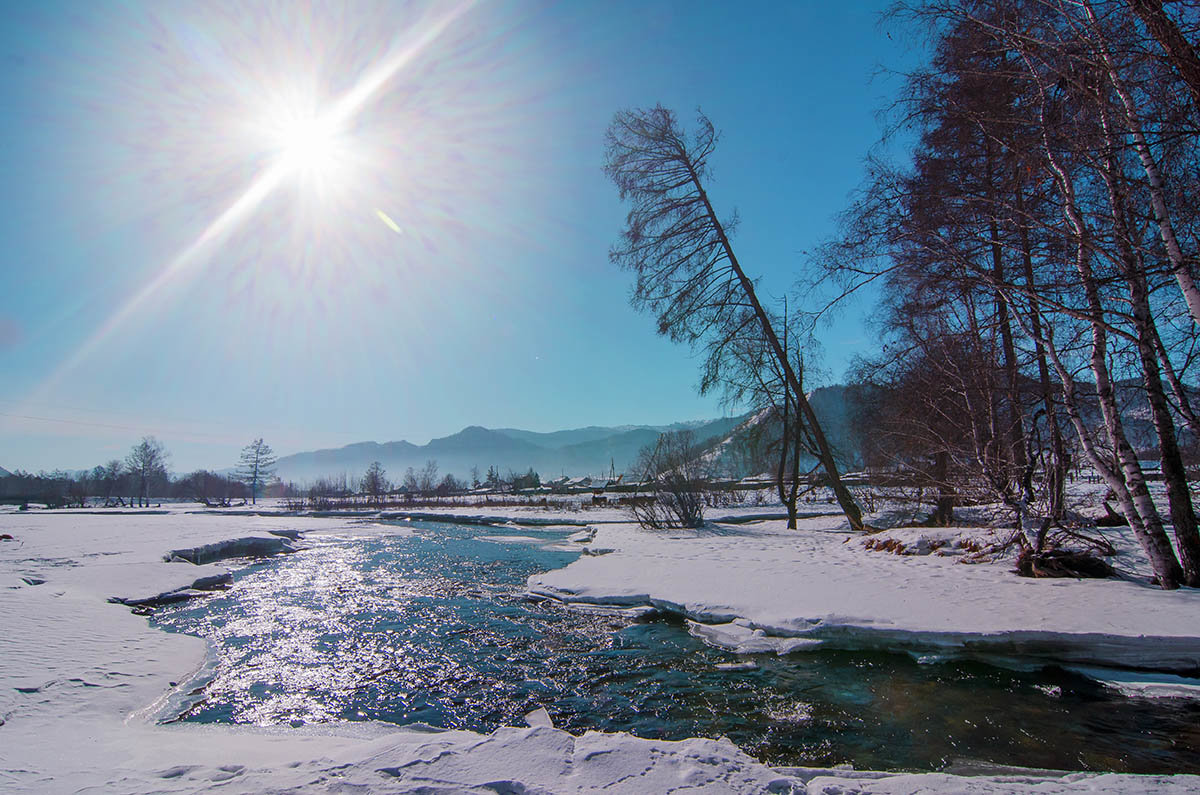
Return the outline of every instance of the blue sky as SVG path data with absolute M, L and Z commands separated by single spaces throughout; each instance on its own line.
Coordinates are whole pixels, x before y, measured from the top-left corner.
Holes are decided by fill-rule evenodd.
M 723 414 L 718 398 L 697 396 L 698 362 L 686 350 L 654 335 L 653 320 L 628 308 L 629 276 L 608 263 L 607 250 L 622 225 L 623 210 L 601 170 L 604 130 L 616 109 L 662 103 L 688 118 L 699 105 L 722 131 L 710 192 L 719 206 L 742 216 L 734 245 L 767 300 L 782 297 L 862 176 L 862 160 L 880 136 L 875 113 L 892 99 L 898 83 L 877 70 L 904 68 L 914 57 L 901 34 L 878 27 L 879 2 L 612 2 L 346 3 L 44 3 L 5 3 L 0 36 L 0 234 L 5 242 L 0 297 L 0 466 L 13 469 L 83 468 L 123 455 L 144 433 L 158 436 L 170 450 L 175 471 L 231 466 L 243 444 L 262 435 L 280 454 L 371 439 L 423 442 L 473 424 L 545 431 L 594 424 L 664 423 Z M 851 354 L 872 349 L 865 301 L 820 331 L 828 380 L 839 381 Z M 295 119 L 327 118 L 335 106 L 344 110 L 311 151 L 290 138 Z M 344 99 L 380 73 L 381 63 L 394 70 L 371 91 Z

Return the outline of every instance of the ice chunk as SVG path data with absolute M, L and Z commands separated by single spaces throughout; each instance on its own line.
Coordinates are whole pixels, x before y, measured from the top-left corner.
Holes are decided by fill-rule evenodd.
M 589 543 L 594 540 L 597 530 L 595 527 L 588 526 L 583 530 L 568 536 L 569 541 L 585 544 Z
M 528 726 L 533 727 L 546 727 L 553 728 L 553 723 L 551 717 L 545 708 L 541 707 L 530 712 L 525 715 L 525 720 Z
M 1163 673 L 1154 673 L 1091 667 L 1078 667 L 1072 666 L 1067 669 L 1094 680 L 1129 697 L 1160 698 L 1177 698 L 1200 699 L 1200 679 L 1186 677 Z
M 743 671 L 754 670 L 759 667 L 756 663 L 749 661 L 733 662 L 719 663 L 715 666 L 717 670 L 728 671 Z
M 768 635 L 761 629 L 753 629 L 738 621 L 721 624 L 705 624 L 689 620 L 687 624 L 689 633 L 712 646 L 729 650 L 737 654 L 774 653 L 782 655 L 803 649 L 819 646 L 821 641 L 808 638 L 774 636 Z

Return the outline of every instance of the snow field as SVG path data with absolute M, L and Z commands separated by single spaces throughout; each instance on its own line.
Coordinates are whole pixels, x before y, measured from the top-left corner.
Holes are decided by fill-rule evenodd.
M 229 570 L 226 564 L 163 563 L 165 552 L 281 530 L 338 534 L 411 533 L 407 528 L 329 518 L 174 513 L 98 515 L 42 512 L 0 514 L 0 531 L 15 538 L 0 545 L 0 789 L 9 792 L 311 792 L 534 793 L 799 792 L 816 793 L 987 792 L 1200 792 L 1200 777 L 1103 775 L 972 777 L 768 768 L 723 740 L 703 739 L 669 742 L 591 732 L 576 737 L 550 727 L 506 728 L 487 735 L 458 731 L 422 731 L 375 724 L 336 724 L 299 729 L 155 723 L 193 690 L 207 654 L 203 640 L 159 631 L 109 597 L 142 598 L 168 592 Z M 596 543 L 618 550 L 536 578 L 585 601 L 670 604 L 698 618 L 725 620 L 760 639 L 813 626 L 886 627 L 898 634 L 936 623 L 936 611 L 919 607 L 925 600 L 954 592 L 947 581 L 961 581 L 1018 603 L 1011 614 L 1019 617 L 1025 583 L 999 570 L 994 578 L 928 555 L 918 560 L 852 550 L 832 520 L 812 520 L 814 534 L 783 533 L 771 522 L 668 537 L 643 534 L 625 525 L 604 525 L 595 533 Z M 906 587 L 910 608 L 869 612 L 894 591 L 863 579 L 872 572 Z M 1173 634 L 1181 656 L 1200 641 L 1194 618 Z M 855 586 L 860 597 L 804 602 L 812 593 Z M 837 550 L 825 568 L 803 557 Z M 795 580 L 818 577 L 824 568 L 829 578 L 800 587 Z M 1132 613 L 1102 623 L 1112 633 Z M 1194 615 L 1196 594 L 1181 594 Z M 847 602 L 852 610 L 817 610 Z M 913 573 L 929 562 L 936 573 Z M 1075 591 L 1074 598 L 1098 596 L 1090 591 Z M 1076 617 L 1089 628 L 1101 620 Z M 898 622 L 907 612 L 920 618 Z

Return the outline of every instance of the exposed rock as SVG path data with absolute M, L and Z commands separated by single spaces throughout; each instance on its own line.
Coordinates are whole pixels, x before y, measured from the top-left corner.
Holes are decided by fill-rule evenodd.
M 136 598 L 110 597 L 108 602 L 122 604 L 133 608 L 134 612 L 141 615 L 149 615 L 156 607 L 188 600 L 212 591 L 226 589 L 232 582 L 233 578 L 231 573 L 224 572 L 199 578 L 190 585 L 147 597 Z
M 1122 515 L 1116 512 L 1110 504 L 1106 501 L 1103 505 L 1107 515 L 1096 520 L 1095 523 L 1097 527 L 1117 527 L 1128 526 L 1128 520 Z
M 1058 578 L 1064 577 L 1077 578 L 1096 578 L 1101 579 L 1116 576 L 1116 572 L 1108 563 L 1098 556 L 1089 552 L 1065 549 L 1051 549 L 1038 553 L 1026 548 L 1019 555 L 1016 562 L 1016 571 L 1020 576 Z
M 295 541 L 299 541 L 302 535 L 301 531 L 293 529 L 274 529 L 267 531 L 268 533 Z

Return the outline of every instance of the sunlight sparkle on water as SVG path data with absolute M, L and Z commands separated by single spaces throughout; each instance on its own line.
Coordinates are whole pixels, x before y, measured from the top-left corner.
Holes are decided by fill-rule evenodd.
M 817 649 L 783 657 L 758 654 L 754 670 L 720 670 L 734 656 L 706 646 L 682 626 L 665 622 L 631 623 L 615 617 L 571 611 L 553 602 L 526 601 L 521 595 L 531 572 L 564 565 L 579 555 L 545 544 L 513 543 L 524 531 L 423 524 L 403 537 L 311 539 L 309 549 L 240 572 L 230 592 L 160 611 L 158 621 L 209 637 L 219 652 L 216 676 L 186 716 L 191 720 L 267 724 L 306 724 L 363 719 L 489 731 L 503 725 L 520 725 L 528 711 L 546 707 L 556 725 L 574 733 L 619 730 L 661 739 L 725 735 L 759 757 L 780 764 L 939 768 L 957 759 L 1049 767 L 1138 771 L 1195 770 L 1197 707 L 1189 702 L 1170 704 L 1114 697 L 1094 682 L 1057 668 L 1015 672 L 968 660 L 919 663 L 904 654 Z

